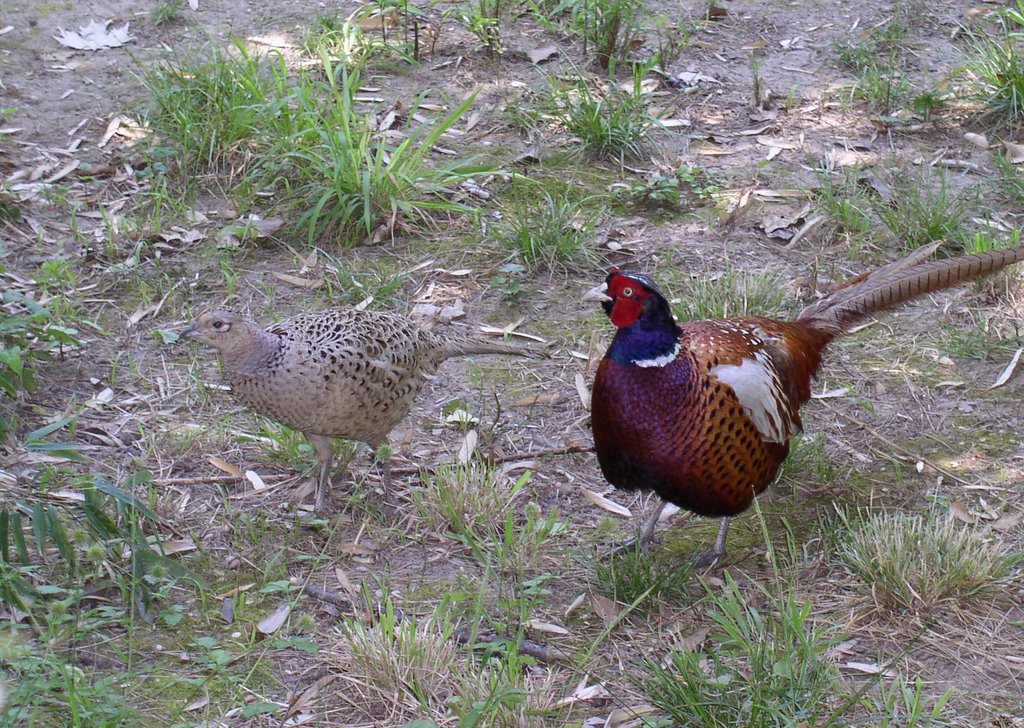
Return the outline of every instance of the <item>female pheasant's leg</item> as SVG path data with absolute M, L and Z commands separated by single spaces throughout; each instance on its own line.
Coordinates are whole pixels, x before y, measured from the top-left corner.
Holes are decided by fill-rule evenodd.
M 311 443 L 320 466 L 319 476 L 315 492 L 314 508 L 318 513 L 324 510 L 329 495 L 331 462 L 333 458 L 333 443 L 330 437 L 320 435 L 306 434 Z

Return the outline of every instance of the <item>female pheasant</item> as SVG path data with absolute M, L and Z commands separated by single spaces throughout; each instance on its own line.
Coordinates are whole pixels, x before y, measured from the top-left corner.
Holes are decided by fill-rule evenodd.
M 427 331 L 398 314 L 338 308 L 306 313 L 278 322 L 265 330 L 247 318 L 221 307 L 202 312 L 194 325 L 182 331 L 181 337 L 196 339 L 219 350 L 225 373 L 235 395 L 251 408 L 307 435 L 320 465 L 314 508 L 322 511 L 328 495 L 334 436 L 359 441 L 375 450 L 387 441 L 388 433 L 406 416 L 425 378 L 435 372 L 443 361 L 452 357 L 481 354 L 541 355 L 532 349 L 460 335 L 445 335 Z M 387 459 L 382 466 L 386 499 L 390 494 L 390 468 Z
M 944 260 L 924 262 L 934 248 L 917 251 L 908 257 L 856 278 L 806 309 L 793 321 L 781 322 L 757 316 L 677 324 L 663 295 L 646 275 L 613 268 L 604 283 L 588 291 L 584 299 L 599 301 L 618 331 L 599 366 L 592 392 L 591 419 L 597 457 L 604 476 L 618 489 L 655 491 L 663 500 L 643 525 L 639 539 L 641 548 L 649 544 L 666 501 L 701 515 L 723 518 L 710 560 L 719 561 L 724 554 L 729 518 L 744 511 L 773 480 L 789 451 L 789 440 L 802 429 L 798 408 L 810 398 L 811 382 L 819 368 L 825 347 L 864 317 L 922 295 L 996 271 L 1024 259 L 1024 246 Z

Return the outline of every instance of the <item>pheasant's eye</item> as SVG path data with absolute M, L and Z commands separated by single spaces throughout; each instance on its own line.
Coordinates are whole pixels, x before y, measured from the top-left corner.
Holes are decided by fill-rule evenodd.
M 213 322 L 212 326 L 215 331 L 222 332 L 229 330 L 230 324 L 224 321 L 220 320 Z
M 632 297 L 634 293 L 634 290 L 630 287 L 624 287 L 621 292 L 623 296 L 628 297 Z

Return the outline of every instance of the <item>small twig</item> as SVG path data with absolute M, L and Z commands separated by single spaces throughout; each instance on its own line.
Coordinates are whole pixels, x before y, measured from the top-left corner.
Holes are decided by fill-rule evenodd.
M 352 598 L 339 592 L 331 591 L 325 588 L 309 583 L 304 586 L 304 591 L 310 596 L 316 599 L 335 606 L 349 608 L 355 606 Z
M 543 663 L 560 662 L 571 662 L 571 656 L 559 648 L 549 647 L 544 644 L 524 639 L 518 645 L 519 654 L 532 657 Z M 460 629 L 452 634 L 451 639 L 461 645 L 468 645 L 474 640 L 474 649 L 479 645 L 500 641 L 506 639 L 495 633 L 476 634 L 475 638 L 469 629 Z
M 924 457 L 894 443 L 891 438 L 885 436 L 877 430 L 852 416 L 835 408 L 823 400 L 818 400 L 820 404 L 824 406 L 835 414 L 858 426 L 880 441 L 885 442 L 886 446 L 908 457 L 921 462 L 943 475 L 964 485 L 972 486 L 978 483 L 967 480 L 944 468 Z
M 522 460 L 586 452 L 592 452 L 593 446 L 569 445 L 564 447 L 502 456 L 488 459 L 487 463 L 495 465 Z M 391 469 L 391 475 L 405 475 L 416 474 L 426 470 L 433 472 L 440 464 L 412 466 Z

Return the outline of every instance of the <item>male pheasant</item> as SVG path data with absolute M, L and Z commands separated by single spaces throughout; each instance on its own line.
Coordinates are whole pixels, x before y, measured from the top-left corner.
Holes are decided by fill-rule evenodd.
M 592 391 L 591 418 L 596 454 L 605 478 L 619 489 L 655 491 L 662 500 L 644 524 L 639 539 L 641 548 L 649 544 L 666 501 L 703 516 L 723 518 L 713 551 L 702 560 L 719 561 L 724 555 L 729 518 L 746 510 L 775 477 L 789 450 L 789 440 L 802 429 L 798 408 L 807 401 L 826 346 L 866 316 L 936 290 L 991 273 L 1024 259 L 1023 246 L 951 259 L 924 262 L 934 248 L 921 251 L 853 280 L 804 310 L 794 321 L 783 322 L 757 316 L 676 323 L 665 298 L 646 275 L 613 268 L 603 283 L 587 292 L 585 300 L 598 300 L 618 330 L 598 369 Z
M 460 335 L 446 335 L 426 331 L 401 315 L 341 308 L 305 313 L 277 323 L 264 330 L 251 320 L 221 307 L 202 312 L 195 324 L 181 333 L 218 349 L 226 377 L 235 395 L 252 409 L 304 433 L 311 442 L 320 467 L 315 496 L 315 508 L 322 511 L 328 496 L 334 436 L 362 442 L 376 450 L 387 441 L 388 433 L 407 415 L 425 377 L 435 372 L 443 361 L 452 357 L 480 354 L 538 355 L 534 350 Z M 390 465 L 386 459 L 383 464 L 385 498 L 390 498 Z

